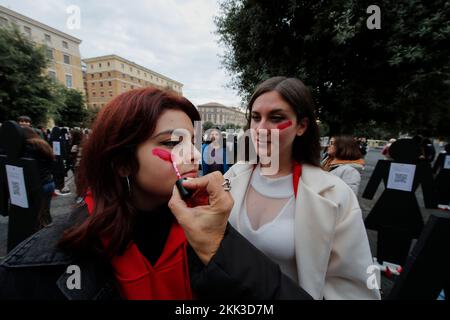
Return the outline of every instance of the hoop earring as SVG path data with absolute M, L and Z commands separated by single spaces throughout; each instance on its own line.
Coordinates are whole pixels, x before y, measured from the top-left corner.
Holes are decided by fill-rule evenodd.
M 128 176 L 124 177 L 126 178 L 128 189 L 129 194 L 131 197 L 131 188 L 129 178 Z

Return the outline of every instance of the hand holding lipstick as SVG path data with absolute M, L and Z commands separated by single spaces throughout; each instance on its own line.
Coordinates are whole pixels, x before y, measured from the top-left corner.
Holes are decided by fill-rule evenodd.
M 195 190 L 194 195 L 191 199 L 196 199 L 195 194 L 203 192 L 207 194 L 209 203 L 202 204 L 191 207 L 181 197 L 177 188 L 174 187 L 172 196 L 168 204 L 172 212 L 184 230 L 188 241 L 203 263 L 208 264 L 218 249 L 223 238 L 227 224 L 228 218 L 234 203 L 233 199 L 229 192 L 225 191 L 222 185 L 224 181 L 223 175 L 219 172 L 214 172 L 199 178 L 194 178 L 183 182 L 184 187 L 191 190 Z

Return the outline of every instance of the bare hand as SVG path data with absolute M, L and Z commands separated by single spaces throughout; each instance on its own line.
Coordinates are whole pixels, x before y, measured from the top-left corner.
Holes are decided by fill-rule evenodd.
M 219 172 L 214 172 L 202 177 L 184 181 L 183 186 L 188 189 L 197 190 L 206 190 L 209 197 L 209 204 L 189 207 L 181 197 L 176 187 L 174 187 L 172 196 L 168 205 L 178 222 L 184 230 L 188 241 L 203 263 L 207 264 L 217 251 L 223 238 L 227 224 L 228 218 L 234 203 L 233 199 L 229 192 L 225 191 L 222 186 L 224 180 L 223 175 Z

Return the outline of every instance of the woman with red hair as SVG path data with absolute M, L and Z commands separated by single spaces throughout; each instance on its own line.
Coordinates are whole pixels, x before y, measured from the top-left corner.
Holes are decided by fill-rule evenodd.
M 258 251 L 226 223 L 234 203 L 220 172 L 197 178 L 199 154 L 192 143 L 194 121 L 200 120 L 199 111 L 186 99 L 158 89 L 146 88 L 128 91 L 113 99 L 97 116 L 90 136 L 83 147 L 83 155 L 77 174 L 77 192 L 84 200 L 65 221 L 58 221 L 26 240 L 11 252 L 0 265 L 0 298 L 95 299 L 189 299 L 207 297 L 237 297 L 258 299 L 289 298 L 309 298 L 305 292 L 281 273 L 279 267 Z M 191 178 L 182 184 L 195 193 L 189 201 L 183 199 L 174 185 L 181 178 Z M 201 191 L 208 196 L 205 201 L 196 196 Z M 72 272 L 80 273 L 78 282 L 71 276 Z M 178 137 L 174 132 L 182 132 Z

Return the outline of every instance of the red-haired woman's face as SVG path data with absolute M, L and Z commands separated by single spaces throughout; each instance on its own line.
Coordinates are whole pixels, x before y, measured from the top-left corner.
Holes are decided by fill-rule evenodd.
M 171 162 L 163 159 L 155 154 L 154 149 L 164 150 L 172 154 L 172 159 L 175 160 L 178 170 L 182 177 L 197 177 L 198 165 L 201 155 L 195 148 L 193 144 L 193 138 L 194 130 L 191 120 L 183 111 L 177 110 L 166 110 L 160 117 L 157 122 L 155 130 L 151 137 L 137 147 L 136 155 L 139 165 L 138 173 L 133 177 L 132 198 L 142 205 L 142 200 L 146 198 L 149 200 L 156 198 L 163 200 L 168 200 L 171 196 L 174 184 L 178 178 Z M 179 132 L 183 133 L 182 138 L 180 138 Z

